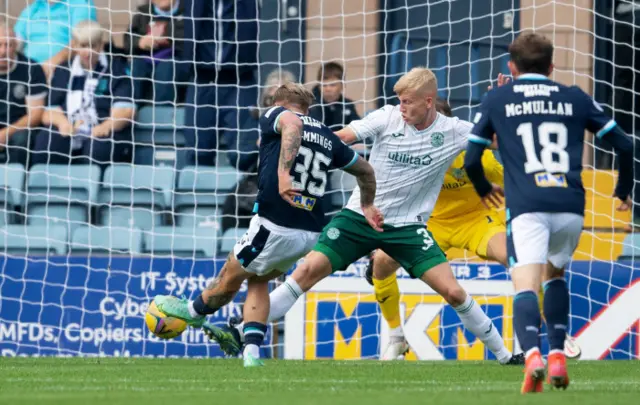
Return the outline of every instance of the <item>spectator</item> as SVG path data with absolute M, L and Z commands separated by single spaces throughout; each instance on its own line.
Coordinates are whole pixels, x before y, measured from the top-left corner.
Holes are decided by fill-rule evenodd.
M 236 145 L 237 129 L 248 120 L 251 108 L 257 103 L 257 88 L 255 76 L 258 53 L 258 22 L 257 18 L 258 0 L 237 0 L 233 2 L 221 0 L 186 0 L 184 5 L 185 15 L 185 30 L 184 59 L 194 65 L 193 76 L 187 88 L 184 137 L 189 151 L 188 164 L 215 165 L 216 149 Z
M 177 102 L 176 96 L 183 90 L 189 77 L 189 65 L 182 61 L 184 30 L 183 10 L 180 0 L 152 0 L 138 8 L 137 12 L 133 17 L 129 31 L 124 38 L 126 50 L 132 54 L 132 76 L 136 79 L 134 83 L 134 99 L 153 101 L 157 103 L 168 102 Z
M 6 21 L 0 19 L 0 93 L 4 96 L 0 102 L 0 163 L 19 163 L 28 167 L 28 156 L 30 148 L 31 131 L 40 125 L 47 95 L 46 78 L 40 65 L 17 52 L 17 42 L 12 29 Z
M 131 125 L 135 110 L 132 100 L 131 83 L 125 63 L 117 58 L 111 58 L 103 52 L 104 42 L 102 36 L 102 29 L 98 23 L 91 21 L 86 21 L 77 25 L 73 31 L 73 46 L 75 54 L 71 62 L 64 63 L 55 70 L 51 83 L 51 89 L 48 108 L 43 117 L 43 123 L 51 128 L 38 134 L 34 150 L 34 163 L 52 163 L 61 164 L 68 163 L 70 159 L 83 163 L 95 161 L 101 164 L 124 160 L 130 147 L 131 135 Z
M 230 145 L 227 156 L 231 165 L 244 172 L 255 170 L 257 167 L 258 149 L 257 144 L 259 137 L 259 120 L 260 116 L 266 109 L 273 105 L 272 97 L 279 86 L 287 82 L 296 82 L 294 74 L 287 70 L 277 68 L 271 72 L 266 78 L 262 93 L 260 99 L 260 106 L 252 110 L 249 118 L 244 124 L 239 132 L 236 142 Z
M 226 198 L 222 208 L 223 214 L 221 226 L 223 232 L 231 228 L 248 228 L 253 213 L 253 209 L 258 189 L 257 166 L 258 162 L 259 122 L 260 115 L 273 105 L 273 96 L 278 87 L 287 82 L 295 82 L 295 76 L 289 70 L 275 69 L 267 76 L 262 94 L 260 98 L 260 107 L 253 110 L 250 118 L 239 136 L 238 153 L 228 153 L 232 165 L 237 165 L 238 169 L 249 173 L 240 180 L 234 192 Z
M 325 64 L 318 70 L 317 77 L 318 84 L 313 90 L 315 97 L 320 103 L 311 107 L 309 115 L 316 119 L 335 131 L 342 129 L 352 121 L 360 119 L 354 105 L 353 101 L 343 96 L 345 75 L 343 66 L 335 62 L 330 62 Z
M 26 7 L 19 16 L 15 28 L 16 35 L 22 42 L 24 55 L 28 58 L 32 59 L 41 64 L 47 77 L 51 76 L 56 66 L 69 60 L 70 50 L 71 30 L 80 22 L 86 20 L 96 20 L 96 11 L 92 0 L 35 0 L 32 4 Z

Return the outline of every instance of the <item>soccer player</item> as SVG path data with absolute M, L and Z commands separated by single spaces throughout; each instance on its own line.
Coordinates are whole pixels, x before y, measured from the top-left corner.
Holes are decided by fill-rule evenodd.
M 507 267 L 506 228 L 503 218 L 503 213 L 494 208 L 486 208 L 475 192 L 463 169 L 464 152 L 457 156 L 445 175 L 444 182 L 434 209 L 427 225 L 437 243 L 445 253 L 450 247 L 471 251 L 483 259 L 496 261 Z M 400 293 L 396 277 L 396 272 L 400 265 L 379 249 L 370 260 L 366 273 L 366 280 L 374 286 L 376 299 L 383 315 L 389 326 L 389 342 L 386 348 L 382 350 L 381 360 L 395 360 L 403 357 L 409 349 L 401 324 L 400 309 Z M 482 162 L 490 182 L 503 185 L 503 168 L 489 149 L 482 154 Z M 568 335 L 565 344 L 565 354 L 569 357 L 579 357 L 581 350 Z M 452 117 L 451 107 L 445 100 L 437 99 L 436 108 L 438 112 L 448 117 Z M 508 364 L 523 364 L 523 355 L 512 356 Z M 499 74 L 498 86 L 508 83 L 508 79 Z
M 260 120 L 261 133 L 258 194 L 253 217 L 247 232 L 237 243 L 217 277 L 194 301 L 168 296 L 156 296 L 155 301 L 159 310 L 168 315 L 182 319 L 192 326 L 204 328 L 205 332 L 219 342 L 222 350 L 231 355 L 238 355 L 240 347 L 236 329 L 227 327 L 219 328 L 205 322 L 205 318 L 230 302 L 244 281 L 248 281 L 247 297 L 244 306 L 244 329 L 245 345 L 243 354 L 245 367 L 261 366 L 259 348 L 264 338 L 269 310 L 268 281 L 287 271 L 313 247 L 325 222 L 325 213 L 321 203 L 325 190 L 328 172 L 332 168 L 340 168 L 356 176 L 359 187 L 362 191 L 356 204 L 366 217 L 365 224 L 377 227 L 382 218 L 373 204 L 376 187 L 374 172 L 369 164 L 345 144 L 327 127 L 307 115 L 309 106 L 314 100 L 313 94 L 301 84 L 286 83 L 274 93 L 274 107 L 266 111 Z
M 633 184 L 633 161 L 631 141 L 589 96 L 576 86 L 569 87 L 547 79 L 552 72 L 553 44 L 542 35 L 527 33 L 519 36 L 509 47 L 510 59 L 508 66 L 515 80 L 511 83 L 491 90 L 483 101 L 477 115 L 465 158 L 465 171 L 485 205 L 500 205 L 503 194 L 501 187 L 488 181 L 484 175 L 482 160 L 483 151 L 496 133 L 505 169 L 508 262 L 515 291 L 514 306 L 514 328 L 520 344 L 526 355 L 525 374 L 521 393 L 542 392 L 545 368 L 540 352 L 539 329 L 541 322 L 537 292 L 546 271 L 548 280 L 544 284 L 544 315 L 546 320 L 550 350 L 548 360 L 549 383 L 556 388 L 567 388 L 569 381 L 563 347 L 569 319 L 569 294 L 563 271 L 576 249 L 583 226 L 585 202 L 585 193 L 581 179 L 584 134 L 585 128 L 613 146 L 620 156 L 619 178 L 614 195 L 622 201 L 618 210 L 628 210 L 631 204 L 629 197 Z
M 496 356 L 500 362 L 507 362 L 512 357 L 490 319 L 458 283 L 442 251 L 424 225 L 432 212 L 443 182 L 444 174 L 458 154 L 465 149 L 472 124 L 438 114 L 435 107 L 437 81 L 433 72 L 424 68 L 414 68 L 400 79 L 393 88 L 400 100 L 400 106 L 388 105 L 367 115 L 364 119 L 353 122 L 337 133 L 344 142 L 350 143 L 367 138 L 374 138 L 370 161 L 376 173 L 377 190 L 374 203 L 384 214 L 384 225 L 381 233 L 370 227 L 359 202 L 363 191 L 361 186 L 356 187 L 347 205 L 324 229 L 317 244 L 285 282 L 271 293 L 270 321 L 281 318 L 302 294 L 333 271 L 344 270 L 350 264 L 375 249 L 382 249 L 403 266 L 412 277 L 420 279 L 443 297 L 458 313 L 465 327 L 477 336 Z

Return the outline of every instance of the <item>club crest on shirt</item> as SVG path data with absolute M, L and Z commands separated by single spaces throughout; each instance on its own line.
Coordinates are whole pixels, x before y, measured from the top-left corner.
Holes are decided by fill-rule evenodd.
M 444 143 L 444 134 L 440 132 L 436 132 L 431 135 L 431 145 L 434 147 L 439 147 L 443 145 Z
M 19 99 L 24 99 L 26 95 L 27 91 L 26 86 L 22 84 L 18 84 L 13 87 L 13 94 L 14 98 Z
M 335 240 L 339 238 L 340 234 L 340 233 L 339 229 L 333 227 L 327 230 L 327 237 L 332 240 Z

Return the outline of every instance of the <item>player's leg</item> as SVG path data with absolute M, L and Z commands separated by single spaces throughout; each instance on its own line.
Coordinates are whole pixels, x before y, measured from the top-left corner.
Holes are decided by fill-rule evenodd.
M 380 360 L 395 360 L 405 355 L 409 348 L 405 338 L 401 323 L 400 308 L 400 293 L 396 276 L 396 272 L 400 266 L 397 262 L 390 257 L 382 250 L 377 250 L 375 254 L 372 258 L 372 279 L 374 287 L 375 296 L 384 318 L 388 324 L 389 328 L 389 343 L 381 352 Z
M 513 309 L 514 313 L 514 329 L 520 345 L 526 357 L 524 380 L 521 389 L 521 393 L 542 392 L 545 370 L 540 351 L 539 330 L 541 323 L 541 317 L 538 301 L 538 294 L 547 260 L 551 226 L 548 214 L 542 213 L 523 213 L 510 221 L 507 231 L 507 245 L 511 276 L 515 292 Z
M 478 305 L 461 287 L 454 276 L 451 268 L 444 254 L 428 230 L 422 227 L 408 227 L 397 228 L 394 232 L 385 232 L 384 241 L 382 248 L 405 268 L 412 277 L 421 279 L 445 299 L 456 311 L 465 327 L 477 336 L 497 358 L 502 363 L 508 363 L 512 356 L 505 346 L 503 340 L 491 321 Z
M 554 387 L 565 389 L 569 384 L 564 349 L 566 334 L 569 322 L 570 299 L 569 292 L 564 275 L 564 268 L 571 258 L 578 244 L 584 221 L 581 215 L 566 213 L 549 214 L 551 221 L 551 232 L 549 242 L 549 253 L 547 269 L 550 277 L 544 284 L 544 294 L 545 298 L 544 311 L 547 327 L 547 331 L 550 348 L 548 362 L 549 381 Z
M 369 253 L 377 247 L 378 232 L 372 229 L 363 216 L 349 210 L 341 210 L 324 229 L 312 251 L 304 259 L 303 263 L 298 266 L 287 280 L 270 294 L 270 303 L 269 323 L 283 317 L 295 303 L 299 297 L 321 280 L 335 271 L 344 270 L 353 262 Z

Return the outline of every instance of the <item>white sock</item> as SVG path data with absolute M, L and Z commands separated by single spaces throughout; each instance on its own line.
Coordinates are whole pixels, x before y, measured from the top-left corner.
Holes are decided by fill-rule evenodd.
M 285 315 L 295 303 L 300 296 L 304 293 L 293 278 L 289 277 L 285 282 L 270 293 L 270 311 L 269 313 L 268 322 L 277 321 Z
M 260 358 L 260 351 L 258 346 L 254 344 L 249 344 L 245 346 L 243 353 L 243 357 L 244 357 L 248 354 L 257 359 Z
M 402 325 L 398 327 L 389 329 L 389 342 L 392 343 L 401 342 L 405 340 L 404 331 L 403 333 Z
M 469 330 L 484 343 L 491 352 L 495 355 L 499 362 L 503 364 L 509 361 L 512 356 L 511 352 L 507 349 L 500 335 L 492 322 L 476 302 L 468 295 L 462 305 L 454 308 L 458 314 L 465 328 Z
M 188 310 L 190 315 L 195 319 L 201 318 L 205 316 L 196 312 L 193 305 L 194 303 L 194 301 L 189 301 L 188 306 Z

